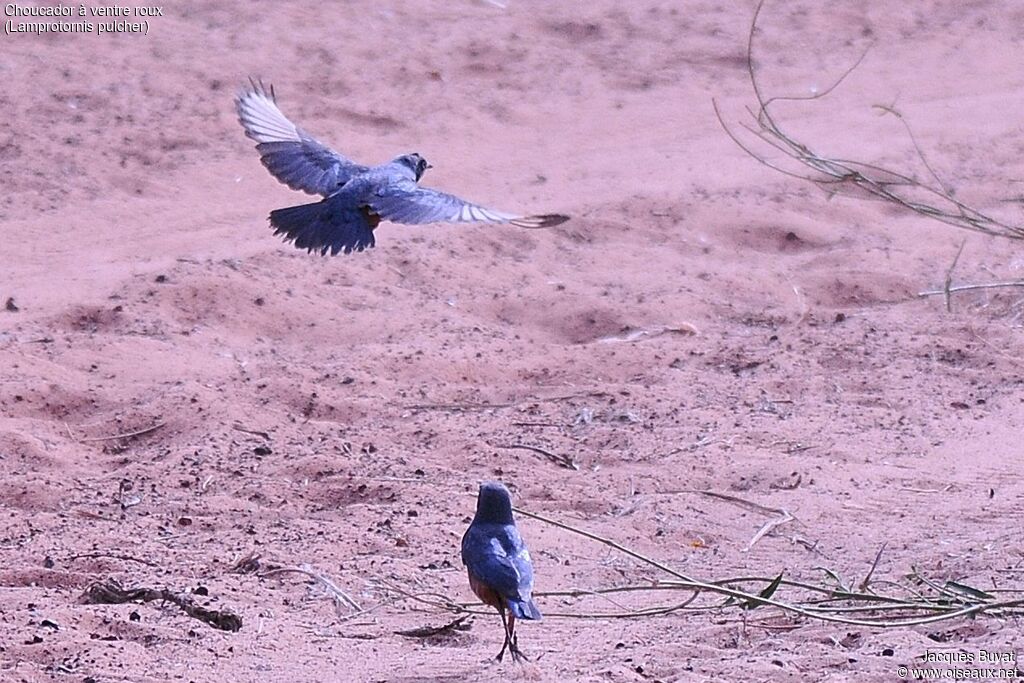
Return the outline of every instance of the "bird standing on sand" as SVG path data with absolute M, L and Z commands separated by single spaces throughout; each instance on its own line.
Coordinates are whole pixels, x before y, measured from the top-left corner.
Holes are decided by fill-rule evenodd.
M 475 594 L 485 603 L 496 608 L 501 616 L 505 632 L 503 646 L 496 659 L 501 661 L 507 648 L 514 660 L 527 659 L 519 649 L 515 632 L 516 619 L 540 620 L 542 615 L 531 595 L 533 584 L 533 570 L 530 556 L 514 522 L 509 492 L 501 483 L 487 482 L 480 485 L 476 513 L 472 522 L 462 539 L 462 559 L 467 568 L 470 585 Z
M 270 222 L 276 231 L 298 248 L 325 253 L 360 251 L 375 245 L 374 230 L 382 220 L 407 224 L 450 222 L 506 223 L 525 228 L 551 227 L 565 222 L 569 216 L 555 214 L 524 216 L 497 211 L 467 202 L 453 195 L 418 186 L 418 182 L 430 165 L 417 153 L 402 155 L 385 164 L 369 167 L 358 164 L 321 144 L 289 120 L 277 106 L 274 90 L 252 81 L 236 98 L 236 111 L 247 136 L 256 141 L 262 162 L 274 177 L 291 188 L 324 197 L 323 201 L 271 211 Z

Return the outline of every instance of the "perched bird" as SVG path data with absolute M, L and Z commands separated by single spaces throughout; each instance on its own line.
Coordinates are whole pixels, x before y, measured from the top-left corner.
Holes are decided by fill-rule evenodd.
M 527 659 L 519 649 L 515 632 L 516 619 L 540 620 L 542 615 L 531 595 L 533 587 L 533 570 L 530 555 L 513 520 L 510 493 L 501 483 L 487 482 L 480 485 L 475 517 L 462 539 L 462 560 L 467 567 L 470 586 L 481 601 L 496 608 L 501 616 L 505 632 L 503 646 L 496 659 L 501 661 L 507 648 L 514 660 Z
M 265 88 L 261 82 L 252 82 L 236 98 L 236 111 L 247 136 L 256 141 L 262 162 L 274 177 L 290 188 L 325 197 L 322 201 L 271 211 L 270 222 L 275 231 L 298 248 L 325 253 L 360 251 L 375 245 L 374 230 L 382 220 L 407 224 L 446 222 L 506 223 L 525 228 L 551 227 L 565 222 L 569 217 L 558 214 L 521 216 L 486 208 L 417 184 L 430 165 L 419 153 L 404 154 L 383 165 L 370 167 L 358 164 L 323 145 L 289 120 L 278 107 L 273 87 Z

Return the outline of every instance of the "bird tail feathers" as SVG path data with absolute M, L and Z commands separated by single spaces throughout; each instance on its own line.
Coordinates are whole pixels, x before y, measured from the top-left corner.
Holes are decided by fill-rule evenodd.
M 276 234 L 283 235 L 287 241 L 293 242 L 296 247 L 320 254 L 357 251 L 374 246 L 374 240 L 372 228 L 366 217 L 356 209 L 339 211 L 331 205 L 331 199 L 274 210 L 270 214 L 270 222 Z
M 507 600 L 508 610 L 518 619 L 529 620 L 542 620 L 542 615 L 538 606 L 532 598 L 525 600 Z
M 323 202 L 316 202 L 273 210 L 270 214 L 270 222 L 277 232 L 284 234 L 293 239 L 304 230 L 317 223 L 320 219 L 323 208 Z

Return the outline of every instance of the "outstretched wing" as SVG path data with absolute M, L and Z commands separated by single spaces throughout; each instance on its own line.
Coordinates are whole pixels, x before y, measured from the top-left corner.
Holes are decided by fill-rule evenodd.
M 439 222 L 462 223 L 471 222 L 494 223 L 506 223 L 526 228 L 543 228 L 558 225 L 568 220 L 568 216 L 554 214 L 523 216 L 498 211 L 468 202 L 453 195 L 419 186 L 410 179 L 401 179 L 382 185 L 368 200 L 369 207 L 384 220 L 406 224 L 422 224 Z
M 256 147 L 266 168 L 280 181 L 293 189 L 326 196 L 332 193 L 354 176 L 366 171 L 367 167 L 357 164 L 318 142 L 289 120 L 277 106 L 273 88 L 266 89 L 261 82 L 251 82 L 251 87 L 244 89 L 236 98 L 236 111 L 247 136 L 258 143 Z

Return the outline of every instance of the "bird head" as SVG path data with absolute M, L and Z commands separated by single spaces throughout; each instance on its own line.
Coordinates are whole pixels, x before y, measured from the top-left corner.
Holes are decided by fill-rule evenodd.
M 433 167 L 418 153 L 411 153 L 396 158 L 393 162 L 404 166 L 410 169 L 414 173 L 416 181 L 419 181 L 426 170 Z
M 508 524 L 513 524 L 511 500 L 508 489 L 499 482 L 485 482 L 480 485 L 476 513 L 474 521 L 485 523 Z

